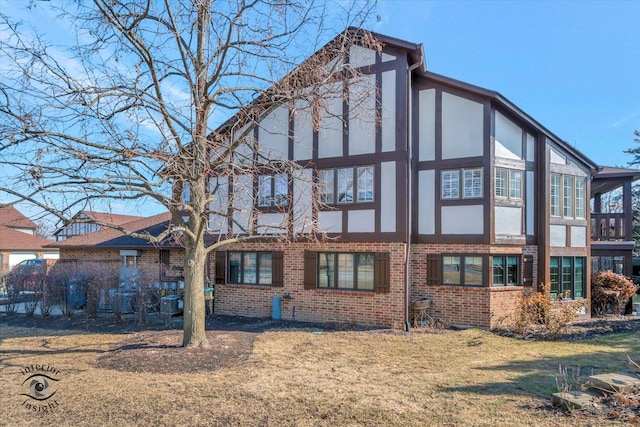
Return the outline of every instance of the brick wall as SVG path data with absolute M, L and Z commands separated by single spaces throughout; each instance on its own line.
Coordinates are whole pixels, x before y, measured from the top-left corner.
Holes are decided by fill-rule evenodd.
M 485 286 L 481 287 L 441 285 L 427 285 L 427 279 L 429 275 L 427 258 L 429 254 L 455 254 L 484 255 L 489 254 L 512 255 L 533 255 L 534 265 L 534 274 L 533 283 L 538 283 L 535 274 L 537 270 L 537 248 L 533 246 L 504 246 L 449 244 L 436 245 L 432 244 L 413 244 L 412 248 L 411 261 L 411 300 L 427 298 L 432 300 L 431 314 L 438 319 L 448 324 L 468 325 L 492 328 L 512 321 L 518 297 L 524 288 L 520 286 L 501 286 L 497 287 Z M 485 264 L 485 283 L 490 281 L 490 266 Z M 523 269 L 521 264 L 521 273 Z
M 270 317 L 272 313 L 272 297 L 277 296 L 281 297 L 286 294 L 291 296 L 291 300 L 283 299 L 281 315 L 282 319 L 319 322 L 344 322 L 391 327 L 402 325 L 404 321 L 404 267 L 405 245 L 401 243 L 247 243 L 224 246 L 221 250 L 228 251 L 240 250 L 251 251 L 283 251 L 284 275 L 284 287 L 225 284 L 215 284 L 215 313 L 226 314 L 237 314 L 245 316 Z M 304 250 L 335 252 L 390 252 L 390 292 L 386 294 L 362 291 L 315 289 L 304 290 Z M 211 277 L 215 277 L 215 262 L 211 264 Z

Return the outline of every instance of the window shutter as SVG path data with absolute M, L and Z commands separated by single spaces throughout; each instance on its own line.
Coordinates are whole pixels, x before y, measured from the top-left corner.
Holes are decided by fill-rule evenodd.
M 215 264 L 215 284 L 226 284 L 226 251 L 216 251 Z
M 374 291 L 377 293 L 390 293 L 390 254 L 386 252 L 375 252 L 374 271 Z
M 284 287 L 283 280 L 283 252 L 279 251 L 271 252 L 272 258 L 272 287 Z
M 533 286 L 533 255 L 524 255 L 523 276 L 523 286 Z
M 427 285 L 433 286 L 437 286 L 441 284 L 441 263 L 442 259 L 440 254 L 427 254 Z
M 317 252 L 313 251 L 304 251 L 304 289 L 308 290 L 316 288 L 317 274 Z

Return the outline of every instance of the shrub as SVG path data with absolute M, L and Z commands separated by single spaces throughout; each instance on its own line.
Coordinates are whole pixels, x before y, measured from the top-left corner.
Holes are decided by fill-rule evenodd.
M 516 332 L 523 333 L 536 329 L 540 329 L 547 335 L 554 337 L 559 335 L 576 317 L 585 304 L 585 300 L 565 301 L 558 299 L 553 299 L 550 294 L 548 285 L 541 284 L 539 291 L 522 294 L 518 302 L 518 306 L 516 312 L 516 320 L 515 324 Z
M 591 297 L 592 311 L 597 315 L 610 314 L 621 315 L 624 307 L 631 297 L 636 294 L 637 288 L 630 279 L 620 274 L 615 273 L 609 270 L 596 273 L 592 279 L 592 288 Z

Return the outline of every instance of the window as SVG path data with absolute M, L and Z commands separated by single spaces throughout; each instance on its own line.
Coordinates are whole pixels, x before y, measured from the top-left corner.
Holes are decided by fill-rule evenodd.
M 551 174 L 550 202 L 551 216 L 560 216 L 560 175 L 556 174 Z
M 464 170 L 464 198 L 482 198 L 482 169 L 470 169 L 468 170 Z
M 584 298 L 585 294 L 585 269 L 586 257 L 550 257 L 551 288 L 550 291 L 552 297 L 569 299 L 570 298 Z
M 449 171 L 442 171 L 442 199 L 458 199 L 460 195 L 459 194 L 459 180 L 460 170 L 453 170 Z
M 506 198 L 508 195 L 508 189 L 507 191 L 508 185 L 507 180 L 508 174 L 508 170 L 503 168 L 496 168 L 495 173 L 495 196 L 497 197 Z
M 522 180 L 523 172 L 520 170 L 514 170 L 503 168 L 496 168 L 495 173 L 495 196 L 500 198 L 521 199 L 522 197 Z
M 349 289 L 374 291 L 374 254 L 370 253 L 318 253 L 318 276 L 317 278 L 318 288 Z
M 585 218 L 585 180 L 583 179 L 576 178 L 575 185 L 575 214 L 576 218 Z
M 319 199 L 321 203 L 328 204 L 344 204 L 356 202 L 374 202 L 374 166 L 360 166 L 355 167 L 332 169 L 318 170 L 318 179 Z
M 272 266 L 272 252 L 228 252 L 228 273 L 227 282 L 233 284 L 247 284 L 270 285 L 272 284 L 273 271 Z
M 450 199 L 459 199 L 461 194 L 463 198 L 482 198 L 482 168 L 475 168 L 473 169 L 451 170 L 444 170 L 441 174 L 441 197 L 443 200 Z M 462 182 L 459 180 L 462 173 Z
M 520 284 L 520 256 L 497 256 L 493 255 L 493 278 L 492 283 L 497 286 L 504 285 L 512 286 Z
M 483 256 L 451 255 L 443 255 L 442 262 L 442 284 L 480 286 L 483 284 Z
M 551 174 L 550 203 L 551 215 L 557 217 L 562 216 L 566 218 L 577 218 L 584 219 L 586 212 L 586 183 L 584 178 L 577 177 L 569 175 Z
M 277 174 L 272 176 L 264 175 L 259 176 L 258 181 L 258 206 L 262 207 L 279 206 L 286 206 L 288 203 L 288 174 Z
M 512 199 L 522 199 L 522 171 L 518 170 L 510 170 L 509 193 L 509 197 Z
M 573 205 L 574 199 L 574 177 L 565 175 L 563 178 L 563 217 L 573 217 L 574 215 Z

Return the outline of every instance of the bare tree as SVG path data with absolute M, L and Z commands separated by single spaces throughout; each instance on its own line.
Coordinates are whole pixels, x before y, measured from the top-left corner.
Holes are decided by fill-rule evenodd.
M 254 185 L 257 173 L 292 175 L 305 166 L 285 159 L 274 163 L 267 153 L 253 151 L 253 130 L 257 123 L 280 106 L 291 112 L 306 108 L 318 128 L 330 88 L 341 87 L 337 96 L 354 98 L 348 87 L 358 76 L 347 60 L 350 47 L 354 43 L 380 50 L 370 33 L 348 29 L 323 47 L 328 33 L 335 34 L 352 25 L 360 26 L 374 7 L 370 1 L 334 2 L 299 0 L 96 0 L 63 5 L 68 10 L 58 10 L 56 19 L 70 29 L 77 39 L 73 46 L 57 46 L 35 32 L 27 31 L 9 17 L 0 14 L 2 78 L 0 82 L 0 163 L 4 173 L 0 188 L 10 199 L 29 202 L 62 219 L 98 204 L 124 200 L 141 204 L 154 201 L 173 214 L 169 228 L 158 236 L 136 235 L 158 243 L 169 237 L 179 238 L 185 249 L 184 346 L 207 346 L 203 289 L 207 254 L 224 244 L 268 233 L 268 227 L 258 227 L 250 209 L 242 222 L 234 214 L 235 204 L 217 192 L 219 179 L 229 186 L 248 186 L 244 192 L 234 191 L 234 196 L 260 197 Z M 290 216 L 281 226 L 287 233 L 279 236 L 293 239 L 298 233 Z M 225 227 L 213 227 L 209 221 L 213 217 L 226 218 Z M 281 209 L 291 215 L 296 200 L 289 200 Z M 221 117 L 234 117 L 220 126 Z M 215 239 L 205 239 L 215 231 Z

